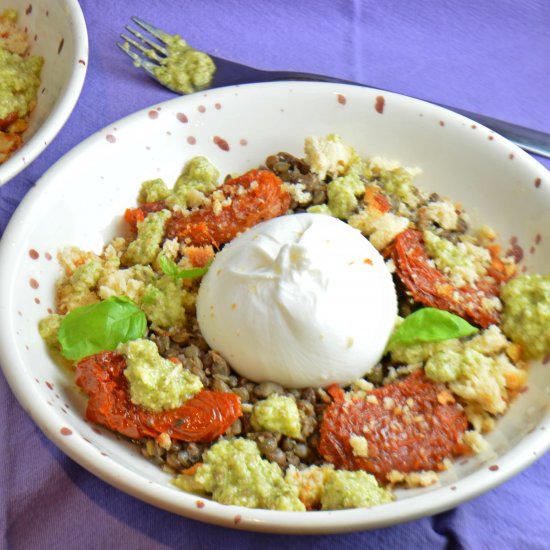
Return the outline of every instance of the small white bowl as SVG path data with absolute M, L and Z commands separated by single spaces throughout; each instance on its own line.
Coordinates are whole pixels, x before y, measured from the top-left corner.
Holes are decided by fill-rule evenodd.
M 135 204 L 141 181 L 162 177 L 171 186 L 187 160 L 196 155 L 207 155 L 223 174 L 242 172 L 263 163 L 267 155 L 283 150 L 301 156 L 305 136 L 338 133 L 363 156 L 381 156 L 424 169 L 416 181 L 419 187 L 463 203 L 475 226 L 486 222 L 497 231 L 506 251 L 509 246 L 526 251 L 519 269 L 550 274 L 550 174 L 543 166 L 510 142 L 466 118 L 430 104 L 394 94 L 346 85 L 287 82 L 225 88 L 179 98 L 145 109 L 109 126 L 82 143 L 47 171 L 18 207 L 0 243 L 0 353 L 2 370 L 19 401 L 41 429 L 62 450 L 87 469 L 119 489 L 175 513 L 224 526 L 278 533 L 332 533 L 381 527 L 446 510 L 492 488 L 521 471 L 550 448 L 550 366 L 535 361 L 530 368 L 527 392 L 521 393 L 488 438 L 496 453 L 457 461 L 432 488 L 399 491 L 397 501 L 369 509 L 295 513 L 226 506 L 179 490 L 170 483 L 171 477 L 143 457 L 137 448 L 84 421 L 86 399 L 74 384 L 74 373 L 57 364 L 38 334 L 37 323 L 54 308 L 55 282 L 62 272 L 54 257 L 62 247 L 72 245 L 98 252 L 115 233 L 120 234 L 124 209 Z
M 78 99 L 84 82 L 88 63 L 88 37 L 85 21 L 78 0 L 36 0 L 32 1 L 12 0 L 0 0 L 0 12 L 11 7 L 19 12 L 18 24 L 27 30 L 31 44 L 31 53 L 43 56 L 45 61 L 41 75 L 41 86 L 38 93 L 36 108 L 31 115 L 29 127 L 23 137 L 24 145 L 4 163 L 0 167 L 0 186 L 6 183 L 40 155 L 51 142 L 66 122 Z

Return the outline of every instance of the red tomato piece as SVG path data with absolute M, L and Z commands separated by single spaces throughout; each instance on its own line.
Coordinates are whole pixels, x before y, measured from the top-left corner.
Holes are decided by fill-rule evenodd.
M 455 454 L 464 454 L 470 450 L 459 442 L 469 423 L 464 413 L 444 385 L 434 383 L 424 377 L 423 372 L 417 372 L 404 379 L 368 392 L 367 396 L 347 396 L 341 388 L 333 386 L 328 390 L 335 401 L 325 410 L 320 430 L 319 453 L 337 468 L 352 470 L 365 470 L 383 481 L 392 470 L 406 473 L 415 471 L 441 469 L 443 460 Z M 350 441 L 351 436 L 364 437 L 367 443 L 367 452 L 364 457 L 357 455 Z
M 281 179 L 269 171 L 261 170 L 252 170 L 242 175 L 225 182 L 220 188 L 224 198 L 220 203 L 219 210 L 211 205 L 196 210 L 188 214 L 176 211 L 166 223 L 166 238 L 171 239 L 175 238 L 187 244 L 197 246 L 211 245 L 217 248 L 230 241 L 241 232 L 263 221 L 285 214 L 290 206 L 290 196 Z
M 151 411 L 131 402 L 127 381 L 124 372 L 126 365 L 124 357 L 116 352 L 103 352 L 85 358 L 78 362 L 76 369 L 76 382 L 89 396 L 86 414 L 87 419 L 132 439 L 138 439 L 144 437 L 155 437 L 165 432 L 175 440 L 192 441 L 211 441 L 222 435 L 242 413 L 240 398 L 232 393 L 203 390 L 177 408 L 159 412 Z
M 430 258 L 426 251 L 421 232 L 413 229 L 407 229 L 397 236 L 394 243 L 390 248 L 390 252 L 395 264 L 397 274 L 414 299 L 428 306 L 452 312 L 475 324 L 485 328 L 492 324 L 498 324 L 500 315 L 497 309 L 491 309 L 486 306 L 486 300 L 499 296 L 501 283 L 506 280 L 513 274 L 513 270 L 508 269 L 499 258 L 495 249 L 489 249 L 492 257 L 492 263 L 488 272 L 488 276 L 481 279 L 477 286 L 465 286 L 458 288 L 453 285 L 449 277 L 430 264 Z

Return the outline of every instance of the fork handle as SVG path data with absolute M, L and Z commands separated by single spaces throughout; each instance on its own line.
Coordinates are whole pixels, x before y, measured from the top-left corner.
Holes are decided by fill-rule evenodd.
M 467 117 L 487 127 L 506 138 L 528 152 L 536 154 L 550 159 L 550 134 L 526 127 L 462 109 L 435 102 L 430 102 L 434 104 Z M 272 80 L 293 80 L 318 81 L 348 84 L 365 87 L 376 90 L 383 90 L 366 84 L 328 76 L 305 73 L 291 73 L 274 71 L 270 73 Z

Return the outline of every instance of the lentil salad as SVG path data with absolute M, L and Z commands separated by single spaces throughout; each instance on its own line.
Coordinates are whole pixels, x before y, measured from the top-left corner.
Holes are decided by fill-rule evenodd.
M 62 251 L 60 258 L 67 275 L 58 286 L 58 315 L 64 316 L 77 309 L 117 295 L 125 295 L 141 306 L 148 318 L 147 338 L 156 344 L 161 357 L 171 358 L 200 379 L 205 391 L 236 395 L 243 412 L 231 422 L 221 441 L 254 441 L 263 459 L 281 470 L 274 485 L 285 483 L 294 488 L 292 509 L 330 509 L 386 503 L 389 495 L 381 489 L 402 483 L 411 486 L 431 484 L 453 456 L 485 449 L 482 433 L 489 430 L 527 378 L 521 347 L 507 339 L 500 329 L 500 288 L 514 273 L 514 261 L 499 254 L 491 231 L 484 227 L 475 237 L 468 233 L 468 218 L 463 210 L 445 199 L 424 193 L 412 184 L 415 171 L 380 159 L 362 160 L 335 136 L 307 142 L 305 158 L 299 159 L 285 152 L 269 157 L 259 172 L 255 172 L 250 181 L 265 179 L 280 186 L 274 196 L 288 201 L 274 216 L 309 210 L 340 217 L 359 230 L 387 255 L 389 268 L 394 270 L 402 319 L 429 306 L 440 307 L 447 296 L 446 307 L 483 329 L 473 337 L 395 345 L 369 376 L 344 389 L 330 388 L 289 389 L 269 382 L 257 384 L 238 376 L 224 358 L 206 345 L 192 312 L 199 279 L 180 279 L 177 286 L 158 265 L 159 254 L 167 257 L 185 272 L 206 267 L 225 232 L 209 243 L 192 241 L 193 231 L 187 229 L 178 237 L 182 224 L 205 209 L 214 220 L 237 203 L 237 191 L 232 195 L 231 180 L 205 193 L 198 188 L 196 173 L 172 192 L 156 181 L 142 187 L 142 205 L 125 216 L 135 231 L 133 240 L 118 239 L 109 244 L 101 257 L 75 250 Z M 238 497 L 214 486 L 216 456 L 208 457 L 217 444 L 206 440 L 184 441 L 161 429 L 157 435 L 134 438 L 148 458 L 177 475 L 177 484 L 188 490 L 212 494 L 223 503 L 241 503 Z M 407 456 L 424 454 L 416 437 L 442 425 L 429 423 L 441 413 L 453 420 L 454 431 L 441 436 L 441 453 L 410 464 L 374 461 L 375 456 L 395 449 L 390 438 L 375 435 L 395 426 L 418 425 L 406 446 Z M 300 435 L 257 419 L 268 400 L 278 396 L 295 405 L 300 422 Z M 355 498 L 354 484 L 373 485 L 373 477 L 351 480 L 340 472 L 362 471 L 376 476 L 377 497 L 366 503 Z M 243 504 L 266 508 L 288 506 L 277 499 L 257 499 Z M 56 344 L 56 330 L 64 317 L 49 319 L 49 340 Z M 453 353 L 458 365 L 449 375 L 443 355 Z M 443 295 L 439 290 L 443 275 L 454 291 Z M 81 377 L 86 364 L 93 368 L 98 360 L 82 361 L 76 369 Z M 169 200 L 173 204 L 170 218 L 159 216 Z M 421 284 L 410 285 L 410 273 L 422 273 Z M 475 283 L 480 287 L 477 292 L 455 292 Z M 181 307 L 166 314 L 175 295 Z M 477 254 L 479 261 L 470 266 L 466 260 Z M 412 267 L 403 260 L 411 256 L 417 261 Z M 145 239 L 145 225 L 153 228 Z M 429 401 L 432 414 L 423 407 Z M 462 278 L 449 281 L 458 272 Z M 404 423 L 394 422 L 399 415 Z M 485 270 L 474 271 L 481 264 Z

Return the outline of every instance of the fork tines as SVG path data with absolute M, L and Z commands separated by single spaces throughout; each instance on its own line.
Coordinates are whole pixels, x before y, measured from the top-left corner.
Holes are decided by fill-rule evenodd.
M 154 77 L 156 76 L 154 71 L 159 66 L 158 63 L 167 55 L 167 51 L 164 46 L 166 39 L 169 35 L 156 27 L 136 17 L 131 17 L 131 20 L 142 29 L 151 35 L 157 42 L 130 26 L 124 28 L 137 39 L 121 34 L 122 43 L 117 42 L 117 46 L 127 55 L 133 60 L 135 66 L 142 68 Z M 143 56 L 139 55 L 139 51 Z

